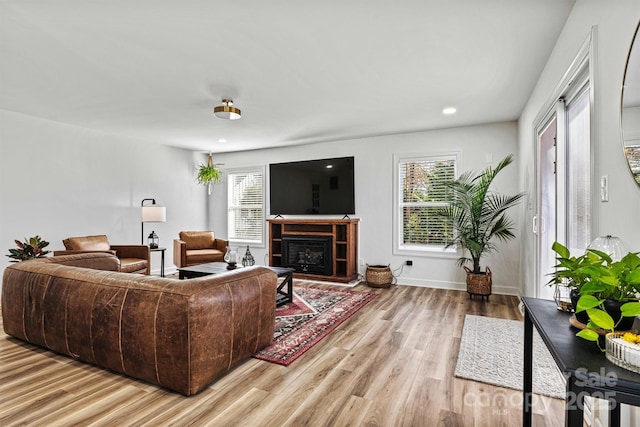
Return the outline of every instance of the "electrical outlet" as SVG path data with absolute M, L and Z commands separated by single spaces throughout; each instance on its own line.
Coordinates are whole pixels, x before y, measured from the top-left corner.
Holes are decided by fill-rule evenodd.
M 365 264 L 365 262 L 363 258 L 360 258 L 359 260 L 359 264 L 360 266 L 364 266 Z
M 413 261 L 411 260 L 406 260 L 406 264 L 407 266 L 411 266 L 413 265 Z

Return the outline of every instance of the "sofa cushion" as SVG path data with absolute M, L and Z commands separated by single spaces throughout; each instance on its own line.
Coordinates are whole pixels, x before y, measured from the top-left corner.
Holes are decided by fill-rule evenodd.
M 148 267 L 148 263 L 145 259 L 131 258 L 121 258 L 120 261 L 121 265 L 120 266 L 120 271 L 130 273 L 139 271 L 144 270 Z
M 202 249 L 198 250 L 187 250 L 186 253 L 189 265 L 219 261 L 223 261 L 224 252 L 214 249 Z
M 42 262 L 46 262 L 60 264 L 70 266 L 74 266 L 98 270 L 116 271 L 120 271 L 120 261 L 114 254 L 102 252 L 93 252 L 71 255 L 66 255 L 42 258 L 36 258 Z
M 97 235 L 95 236 L 75 237 L 71 237 L 63 240 L 63 244 L 67 250 L 101 251 L 110 250 L 110 245 L 106 235 Z
M 215 241 L 214 233 L 209 231 L 183 231 L 179 233 L 180 240 L 184 241 L 186 245 L 187 250 L 196 249 L 210 249 L 214 247 L 214 239 Z

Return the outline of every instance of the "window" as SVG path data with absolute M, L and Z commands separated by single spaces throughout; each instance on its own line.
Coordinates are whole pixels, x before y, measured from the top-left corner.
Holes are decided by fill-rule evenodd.
M 555 254 L 551 249 L 553 242 L 558 241 L 567 247 L 574 254 L 583 253 L 590 242 L 594 223 L 592 194 L 594 170 L 592 162 L 593 156 L 591 125 L 594 111 L 590 101 L 593 94 L 591 65 L 592 39 L 591 35 L 585 42 L 571 65 L 534 122 L 534 129 L 538 147 L 536 151 L 536 213 L 533 218 L 533 231 L 536 235 L 535 271 L 536 279 L 536 297 L 552 299 L 554 288 L 547 286 L 548 274 L 552 273 L 556 264 Z
M 228 232 L 229 240 L 238 243 L 251 244 L 264 246 L 264 168 L 259 168 L 228 171 Z
M 591 242 L 591 152 L 589 89 L 587 85 L 576 97 L 568 102 L 566 106 L 566 145 L 567 175 L 566 179 L 567 191 L 566 211 L 567 215 L 567 247 L 576 253 L 584 251 Z
M 447 205 L 449 198 L 449 191 L 445 185 L 455 179 L 456 172 L 457 154 L 411 157 L 396 157 L 395 162 L 396 171 L 395 214 L 394 219 L 396 232 L 394 236 L 396 243 L 393 248 L 400 253 L 411 253 L 429 251 L 440 252 L 453 237 L 453 230 L 446 220 L 435 215 L 436 210 Z

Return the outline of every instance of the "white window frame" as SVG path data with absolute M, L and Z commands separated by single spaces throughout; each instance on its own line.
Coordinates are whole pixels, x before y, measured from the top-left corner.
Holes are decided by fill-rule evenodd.
M 266 169 L 263 165 L 256 167 L 250 167 L 230 169 L 226 171 L 227 179 L 227 231 L 229 238 L 229 242 L 237 245 L 241 244 L 256 247 L 265 247 L 265 233 L 266 229 L 265 225 L 266 199 Z M 260 220 L 260 239 L 238 238 L 236 233 L 233 212 L 238 207 L 233 205 L 233 190 L 234 176 L 245 174 L 261 174 L 261 183 L 262 187 L 261 196 L 261 203 L 262 217 Z
M 454 176 L 457 180 L 458 174 L 458 168 L 461 156 L 460 152 L 444 152 L 440 153 L 410 154 L 394 154 L 393 160 L 393 255 L 403 255 L 433 257 L 442 258 L 457 258 L 459 255 L 457 249 L 452 247 L 445 249 L 444 246 L 428 245 L 403 244 L 403 215 L 402 210 L 404 205 L 401 200 L 402 194 L 402 182 L 400 178 L 400 165 L 409 162 L 448 160 L 454 160 Z

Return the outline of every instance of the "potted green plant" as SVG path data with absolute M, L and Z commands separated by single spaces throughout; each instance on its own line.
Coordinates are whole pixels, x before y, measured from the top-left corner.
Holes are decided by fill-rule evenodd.
M 497 249 L 494 240 L 506 241 L 515 237 L 513 224 L 506 214 L 508 209 L 518 204 L 526 193 L 505 196 L 490 191 L 491 184 L 500 171 L 513 162 L 513 156 L 509 155 L 499 162 L 495 168 L 488 167 L 476 176 L 470 171 L 464 173 L 456 180 L 448 184 L 448 188 L 451 192 L 451 200 L 448 206 L 438 210 L 437 215 L 448 220 L 453 228 L 453 239 L 447 243 L 446 247 L 454 246 L 463 250 L 463 256 L 459 258 L 457 264 L 465 269 L 467 273 L 467 290 L 470 295 L 490 295 L 492 282 L 490 269 L 487 267 L 484 273 L 481 269 L 480 261 L 483 256 Z M 466 267 L 467 262 L 472 264 L 472 270 Z
M 45 257 L 50 251 L 44 250 L 45 247 L 49 245 L 49 242 L 45 241 L 39 236 L 36 235 L 28 239 L 26 237 L 24 243 L 16 239 L 15 242 L 18 249 L 9 249 L 9 253 L 6 257 L 12 258 L 11 262 L 17 262 L 37 258 Z
M 222 164 L 216 163 L 218 164 L 213 164 L 213 157 L 211 153 L 209 153 L 207 163 L 205 164 L 203 163 L 199 164 L 198 169 L 197 179 L 198 183 L 202 184 L 207 186 L 209 196 L 212 192 L 212 184 L 215 184 L 221 182 L 222 174 L 220 167 Z
M 596 341 L 601 348 L 599 341 L 600 332 L 612 332 L 616 330 L 627 330 L 632 327 L 635 316 L 640 315 L 640 303 L 638 297 L 640 290 L 640 257 L 637 253 L 629 252 L 618 261 L 614 261 L 607 253 L 593 249 L 588 249 L 582 256 L 572 257 L 569 250 L 559 242 L 555 242 L 551 249 L 557 253 L 555 270 L 549 284 L 569 286 L 577 297 L 574 306 L 577 317 L 581 313 L 586 313 L 581 322 L 586 326 L 577 333 L 579 337 L 592 341 Z
M 582 286 L 590 280 L 590 272 L 602 264 L 606 260 L 592 251 L 587 251 L 583 254 L 579 256 L 572 256 L 568 248 L 556 241 L 552 244 L 552 249 L 556 254 L 556 264 L 554 267 L 554 272 L 550 274 L 551 278 L 546 285 L 559 287 L 567 287 L 571 304 L 566 311 L 574 311 L 577 304 Z M 584 324 L 588 323 L 588 315 L 584 310 L 575 314 L 578 321 Z

